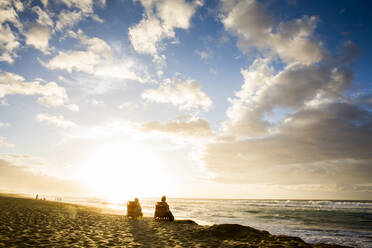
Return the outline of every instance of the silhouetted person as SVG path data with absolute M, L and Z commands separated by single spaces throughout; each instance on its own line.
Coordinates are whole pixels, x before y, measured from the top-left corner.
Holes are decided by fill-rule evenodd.
M 141 206 L 139 202 L 138 197 L 137 199 L 136 197 L 134 201 L 128 201 L 127 206 L 127 216 L 130 217 L 135 218 L 142 217 L 143 215 Z
M 37 201 L 39 196 L 39 195 L 37 194 L 35 198 Z
M 166 201 L 166 196 L 164 196 L 161 198 L 161 202 L 157 202 L 155 208 L 155 214 L 154 218 L 159 220 L 163 220 L 174 221 L 174 217 L 172 213 L 169 209 L 169 206 L 167 202 Z

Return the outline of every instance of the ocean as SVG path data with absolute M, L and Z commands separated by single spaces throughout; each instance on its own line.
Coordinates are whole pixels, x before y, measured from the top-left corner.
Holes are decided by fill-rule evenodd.
M 363 248 L 372 247 L 372 201 L 342 201 L 310 200 L 267 200 L 195 199 L 173 199 L 167 200 L 176 219 L 191 219 L 202 225 L 207 225 L 227 223 L 244 225 L 268 231 L 272 234 L 277 234 L 295 236 L 299 237 L 310 243 L 324 243 L 344 245 Z M 126 211 L 126 204 L 108 202 L 96 199 L 93 201 L 90 199 L 75 199 L 69 198 L 62 201 L 79 203 L 91 205 L 98 205 L 119 210 Z M 139 198 L 145 216 L 153 216 L 155 202 L 159 200 L 150 198 L 143 199 Z

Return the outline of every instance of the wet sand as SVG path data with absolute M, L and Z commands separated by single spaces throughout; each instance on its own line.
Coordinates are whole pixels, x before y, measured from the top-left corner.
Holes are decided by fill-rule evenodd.
M 280 236 L 271 235 L 267 232 L 258 230 L 245 226 L 230 224 L 207 226 L 201 226 L 190 220 L 183 220 L 172 222 L 165 222 L 155 221 L 151 218 L 144 218 L 140 220 L 127 219 L 124 215 L 113 214 L 101 209 L 58 202 L 0 196 L 0 247 L 343 247 L 343 246 L 320 244 L 311 245 L 296 237 Z

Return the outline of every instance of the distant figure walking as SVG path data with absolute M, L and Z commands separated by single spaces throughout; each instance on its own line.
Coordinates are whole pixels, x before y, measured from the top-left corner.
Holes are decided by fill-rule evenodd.
M 39 195 L 37 193 L 35 199 L 38 200 Z
M 166 201 L 166 196 L 164 196 L 161 198 L 161 202 L 157 202 L 155 208 L 155 214 L 154 218 L 157 220 L 161 220 L 174 221 L 174 217 L 172 213 L 169 209 L 169 206 L 167 202 Z
M 127 217 L 138 218 L 143 216 L 142 209 L 140 204 L 138 198 L 134 198 L 136 199 L 133 201 L 128 201 L 127 206 Z

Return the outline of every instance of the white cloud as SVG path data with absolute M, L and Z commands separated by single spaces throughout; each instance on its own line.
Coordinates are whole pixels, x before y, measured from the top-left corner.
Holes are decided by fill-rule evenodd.
M 137 81 L 141 83 L 154 82 L 150 77 L 146 69 L 146 68 L 134 61 L 129 58 L 126 60 L 121 60 L 115 61 L 115 60 L 110 63 L 100 65 L 96 67 L 94 74 L 99 77 L 105 78 L 114 78 L 124 80 L 130 80 Z
M 156 55 L 158 53 L 159 45 L 158 43 L 162 40 L 167 37 L 174 37 L 174 31 L 162 26 L 159 19 L 152 17 L 153 18 L 142 19 L 140 23 L 133 27 L 129 29 L 129 37 L 132 45 L 136 52 L 141 53 Z
M 62 10 L 58 16 L 58 20 L 56 22 L 56 30 L 61 31 L 68 27 L 74 27 L 77 23 L 85 18 L 90 17 L 94 20 L 98 22 L 102 22 L 104 21 L 93 12 L 94 3 L 100 7 L 104 7 L 107 1 L 101 0 L 94 1 L 92 0 L 60 0 L 70 9 L 66 10 Z
M 46 123 L 54 125 L 61 128 L 74 128 L 78 126 L 73 122 L 68 120 L 67 119 L 66 121 L 62 115 L 55 116 L 47 114 L 38 114 L 36 117 L 36 119 L 40 122 L 46 122 Z
M 9 125 L 11 124 L 7 123 L 0 122 L 0 129 L 2 127 L 6 127 L 11 126 Z
M 96 37 L 90 38 L 86 36 L 80 30 L 77 35 L 82 44 L 86 45 L 86 50 L 61 52 L 47 63 L 43 63 L 43 65 L 51 69 L 56 69 L 67 70 L 70 74 L 74 71 L 87 73 L 99 78 L 111 78 L 123 80 L 134 80 L 143 83 L 152 81 L 149 76 L 146 69 L 137 63 L 129 57 L 125 59 L 116 59 L 112 58 L 112 54 L 111 47 L 103 40 Z
M 162 70 L 158 70 L 157 73 L 157 75 L 159 78 L 163 76 L 164 72 Z
M 6 24 L 0 26 L 0 49 L 1 53 L 0 57 L 0 61 L 5 61 L 9 63 L 13 63 L 14 59 L 16 56 L 15 50 L 19 47 L 20 44 L 17 37 L 12 31 L 8 24 Z
M 64 10 L 58 15 L 58 19 L 56 22 L 56 30 L 61 31 L 65 28 L 68 27 L 72 27 L 78 22 L 83 19 L 83 13 L 80 11 L 68 11 Z
M 216 174 L 216 180 L 232 183 L 262 183 L 279 184 L 318 183 L 324 184 L 341 183 L 369 183 L 372 175 L 372 169 L 370 165 L 372 160 L 370 139 L 371 135 L 372 115 L 367 111 L 350 104 L 342 103 L 321 104 L 315 107 L 307 107 L 289 116 L 281 126 L 276 134 L 257 138 L 223 140 L 209 144 L 203 154 L 203 160 L 207 170 Z
M 84 12 L 85 13 L 92 13 L 94 5 L 96 5 L 101 8 L 105 7 L 106 3 L 106 0 L 61 0 L 64 4 L 70 8 L 77 8 Z
M 148 89 L 143 92 L 141 96 L 144 99 L 151 102 L 165 103 L 169 103 L 173 105 L 177 106 L 182 110 L 186 110 L 197 109 L 201 108 L 208 111 L 212 105 L 211 99 L 201 89 L 201 84 L 197 82 L 192 80 L 188 80 L 184 82 L 177 79 L 175 79 L 172 81 L 168 79 L 163 82 L 157 89 Z
M 42 5 L 43 3 L 44 8 L 47 8 L 48 2 L 48 0 L 41 0 Z
M 136 103 L 128 101 L 124 102 L 119 105 L 119 109 L 127 110 L 130 111 L 134 111 L 138 109 L 139 107 L 140 106 Z
M 22 28 L 22 24 L 19 20 L 17 12 L 22 12 L 24 8 L 23 9 L 23 5 L 21 1 L 2 0 L 0 3 L 0 24 L 4 24 L 5 22 L 9 22 L 13 24 L 14 24 L 17 29 L 21 29 Z
M 159 56 L 158 53 L 164 45 L 161 43 L 164 39 L 175 38 L 174 28 L 188 29 L 190 26 L 190 21 L 195 12 L 196 8 L 202 4 L 199 2 L 194 2 L 190 3 L 183 0 L 172 0 L 150 1 L 143 0 L 141 2 L 145 9 L 144 18 L 136 25 L 129 29 L 129 38 L 132 45 L 136 52 L 153 55 L 155 57 Z
M 265 8 L 263 4 L 255 0 L 247 1 L 225 1 L 223 8 L 224 15 L 222 21 L 226 29 L 234 33 L 239 37 L 238 44 L 240 48 L 244 51 L 253 47 L 265 50 L 269 50 L 273 51 L 281 57 L 286 62 L 297 62 L 308 65 L 313 64 L 321 60 L 323 55 L 321 42 L 316 42 L 312 36 L 319 19 L 314 16 L 310 17 L 306 16 L 302 18 L 276 24 L 273 17 Z
M 209 48 L 205 49 L 207 50 L 197 50 L 195 51 L 198 56 L 199 54 L 200 58 L 204 59 L 208 59 L 212 57 L 213 55 L 213 53 L 211 49 Z
M 275 108 L 285 108 L 295 111 L 307 105 L 321 104 L 327 102 L 332 102 L 341 97 L 341 93 L 350 86 L 352 79 L 352 74 L 347 64 L 340 68 L 340 62 L 330 58 L 331 63 L 325 63 L 321 66 L 296 64 L 287 66 L 282 70 L 276 73 L 270 65 L 270 60 L 266 59 L 257 59 L 247 70 L 242 70 L 242 74 L 244 78 L 244 83 L 241 88 L 236 94 L 236 98 L 230 99 L 232 106 L 226 111 L 230 121 L 224 123 L 224 131 L 230 133 L 238 135 L 251 136 L 262 135 L 268 132 L 271 125 L 264 117 L 271 114 Z M 351 45 L 346 45 L 344 53 L 349 53 L 349 49 L 353 49 Z
M 202 5 L 201 2 L 197 2 L 189 3 L 185 1 L 181 0 L 164 0 L 162 1 L 157 1 L 156 3 L 157 13 L 158 17 L 162 20 L 165 26 L 172 28 L 177 28 L 188 29 L 190 26 L 190 21 L 197 7 Z
M 5 137 L 0 136 L 0 147 L 4 147 L 11 148 L 15 147 L 15 145 L 11 143 L 8 142 Z
M 109 58 L 111 57 L 111 47 L 103 40 L 96 37 L 90 38 L 85 35 L 80 29 L 78 32 L 78 36 L 81 42 L 87 46 L 87 50 L 91 51 L 97 54 L 99 54 L 108 59 Z
M 135 123 L 124 121 L 111 121 L 105 123 L 101 125 L 91 126 L 79 126 L 71 130 L 71 132 L 67 133 L 64 138 L 60 143 L 61 144 L 68 142 L 70 140 L 99 140 L 103 141 L 104 140 L 108 140 L 114 137 L 116 138 L 120 136 L 123 137 L 133 136 L 138 138 L 139 130 L 140 125 Z
M 93 0 L 61 0 L 67 7 L 72 8 L 77 8 L 86 13 L 90 13 L 93 12 Z
M 72 111 L 77 112 L 80 110 L 79 106 L 75 104 L 67 104 L 69 105 L 65 105 L 65 107 Z
M 12 0 L 14 6 L 17 11 L 22 12 L 24 10 L 24 6 L 21 0 Z
M 0 61 L 5 61 L 9 63 L 13 63 L 15 57 L 17 57 L 16 50 L 20 45 L 18 36 L 10 26 L 9 23 L 13 24 L 15 29 L 22 31 L 23 26 L 18 17 L 17 11 L 23 11 L 23 6 L 22 2 L 16 0 L 14 1 L 8 0 L 0 1 L 0 57 Z
M 31 45 L 45 53 L 49 53 L 49 46 L 48 46 L 51 35 L 50 31 L 47 27 L 39 25 L 34 25 L 29 29 L 25 35 L 26 39 L 26 43 L 27 45 Z
M 88 101 L 90 104 L 94 105 L 98 105 L 103 106 L 105 104 L 104 101 L 95 99 L 92 99 Z
M 125 80 L 134 80 L 143 83 L 151 81 L 148 74 L 144 67 L 144 70 L 140 71 L 140 67 L 136 67 L 135 63 L 129 59 L 120 61 L 114 60 L 109 60 L 100 54 L 87 50 L 89 51 L 78 51 L 60 52 L 57 56 L 53 58 L 45 65 L 51 69 L 57 69 L 66 70 L 71 73 L 74 71 L 87 73 L 98 77 L 107 78 L 113 78 Z
M 174 134 L 178 134 L 184 136 L 193 136 L 197 137 L 204 136 L 212 136 L 212 132 L 210 127 L 208 121 L 200 118 L 183 118 L 179 119 L 173 120 L 169 122 L 163 123 L 157 121 L 149 122 L 142 124 L 141 130 L 149 132 L 150 131 L 155 131 L 165 133 Z
M 93 20 L 99 23 L 104 23 L 104 20 L 97 15 L 95 14 L 93 14 L 92 17 Z
M 94 66 L 100 62 L 100 56 L 91 51 L 70 51 L 68 52 L 59 52 L 59 54 L 50 60 L 46 65 L 49 69 L 62 69 L 66 70 L 71 73 L 73 70 L 78 71 L 89 73 L 94 73 Z
M 40 84 L 40 82 L 25 82 L 25 80 L 22 76 L 12 73 L 6 72 L 1 74 L 0 75 L 0 98 L 3 98 L 7 95 L 21 94 L 22 95 L 40 95 L 37 101 L 43 105 L 49 107 L 54 107 L 58 106 L 63 105 L 69 101 L 66 91 L 63 87 L 58 86 L 55 82 L 51 82 L 44 84 Z
M 54 22 L 53 21 L 50 17 L 48 13 L 43 10 L 38 6 L 34 6 L 32 9 L 38 16 L 38 18 L 36 22 L 40 25 L 53 27 L 54 26 Z

